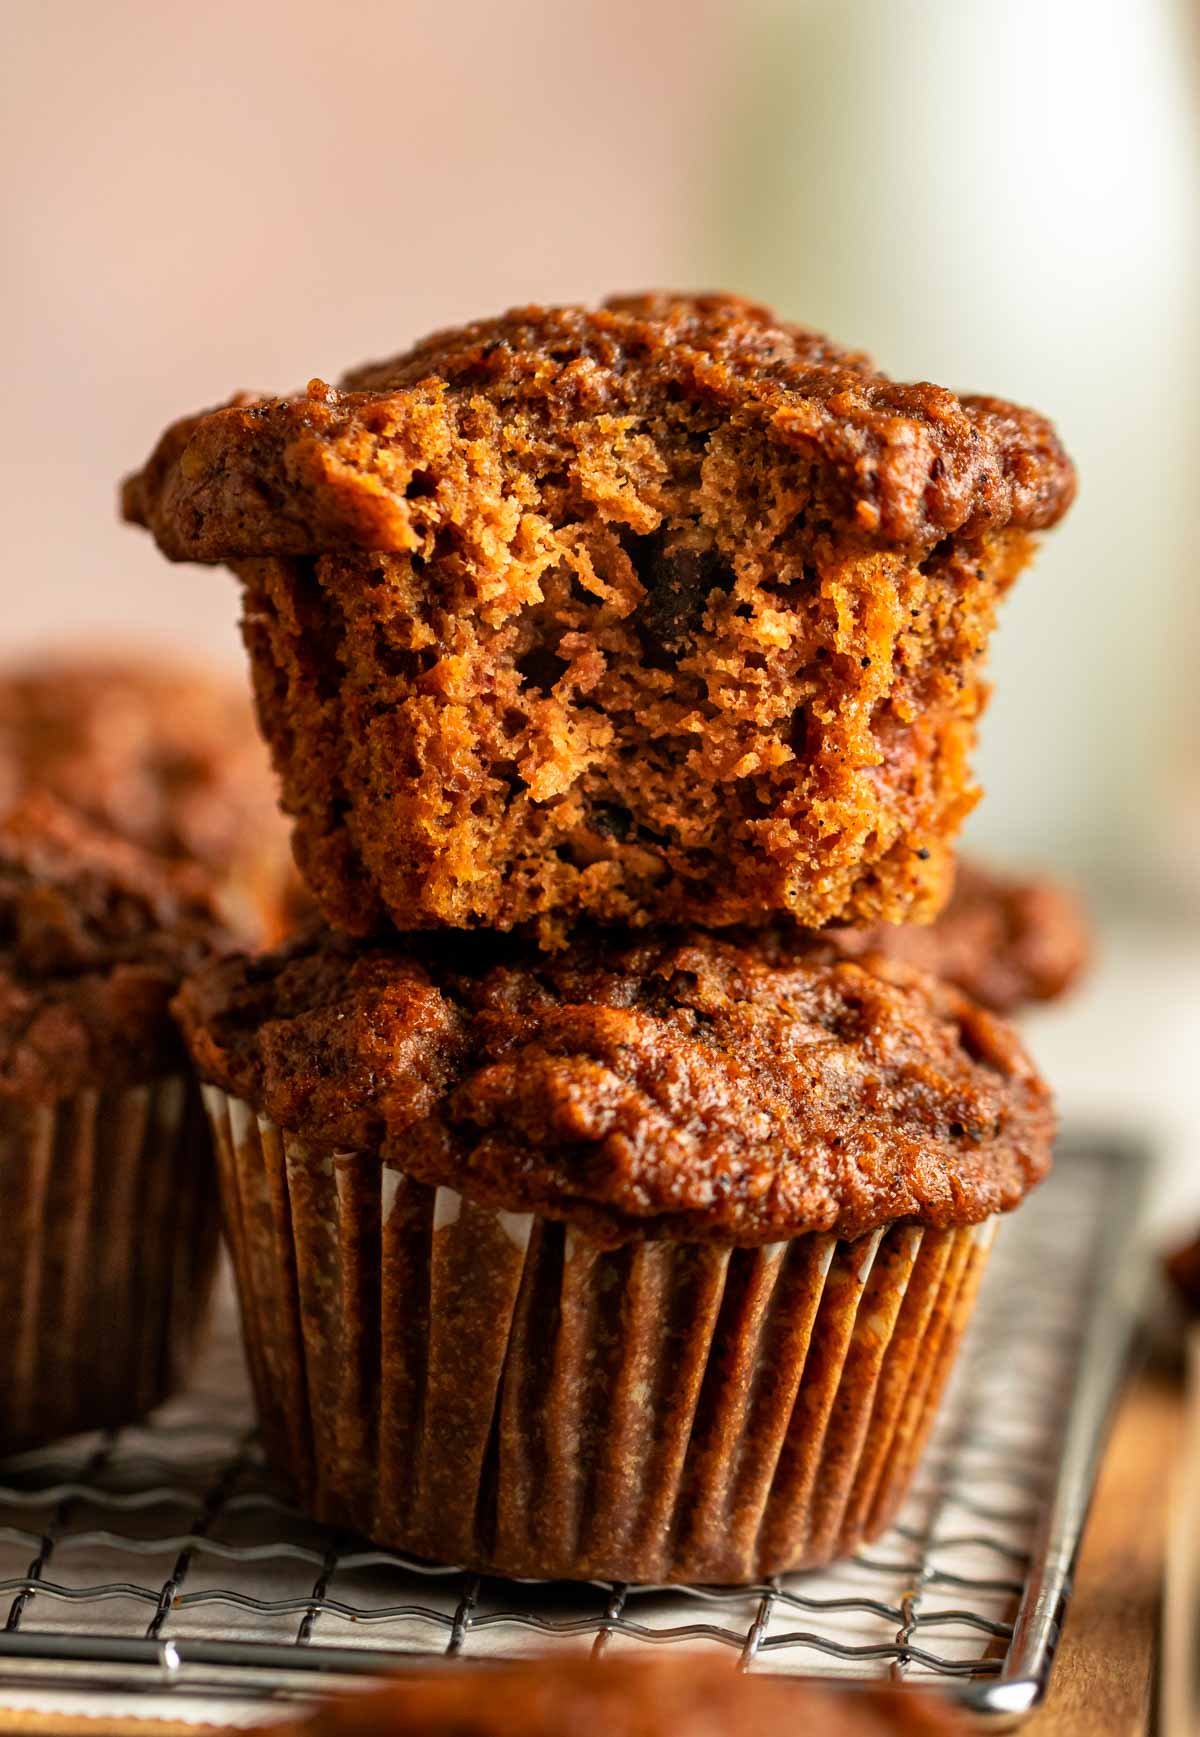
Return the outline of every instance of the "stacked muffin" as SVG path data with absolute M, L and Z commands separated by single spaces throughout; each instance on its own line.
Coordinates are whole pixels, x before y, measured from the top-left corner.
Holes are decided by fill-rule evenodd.
M 175 425 L 125 491 L 125 509 L 173 559 L 227 562 L 240 578 L 258 714 L 280 776 L 298 864 L 325 922 L 275 952 L 218 962 L 191 977 L 175 1004 L 209 1102 L 251 1366 L 269 1457 L 315 1516 L 420 1554 L 513 1575 L 740 1581 L 828 1560 L 884 1527 L 905 1490 L 968 1316 L 994 1225 L 1047 1170 L 1053 1121 L 1048 1093 L 1011 1030 L 966 996 L 856 932 L 935 916 L 951 889 L 953 835 L 976 797 L 968 765 L 995 605 L 1072 497 L 1073 472 L 1047 422 L 1007 404 L 887 381 L 863 358 L 735 298 L 647 296 L 587 309 L 528 309 L 452 332 L 296 398 L 239 400 Z

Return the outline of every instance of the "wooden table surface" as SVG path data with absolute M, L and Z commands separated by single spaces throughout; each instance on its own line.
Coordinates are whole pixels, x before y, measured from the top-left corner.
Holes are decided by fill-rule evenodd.
M 1072 1600 L 1046 1704 L 1021 1727 L 1023 1737 L 1146 1737 L 1152 1730 L 1160 1610 L 1172 1467 L 1184 1429 L 1184 1409 L 1180 1385 L 1160 1373 L 1145 1373 L 1130 1385 L 1115 1419 L 1084 1538 Z M 86 1721 L 0 1711 L 0 1737 L 27 1732 L 50 1737 L 198 1737 L 210 1727 L 143 1721 Z

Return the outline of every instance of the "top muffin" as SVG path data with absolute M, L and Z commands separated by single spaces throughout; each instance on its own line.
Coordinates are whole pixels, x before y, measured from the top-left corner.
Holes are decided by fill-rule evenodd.
M 245 629 L 263 721 L 296 825 L 297 858 L 328 920 L 361 935 L 388 918 L 403 928 L 534 925 L 552 943 L 573 918 L 732 924 L 783 912 L 804 925 L 929 917 L 946 897 L 952 836 L 975 797 L 967 762 L 983 691 L 979 670 L 996 602 L 1073 495 L 1072 467 L 1044 419 L 995 400 L 891 383 L 859 356 L 737 298 L 653 295 L 616 300 L 603 309 L 527 309 L 432 338 L 406 355 L 289 399 L 246 399 L 175 425 L 125 492 L 125 508 L 173 558 L 231 561 L 246 587 Z

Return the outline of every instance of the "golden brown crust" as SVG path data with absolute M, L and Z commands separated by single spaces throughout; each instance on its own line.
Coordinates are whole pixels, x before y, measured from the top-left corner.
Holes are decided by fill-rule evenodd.
M 442 936 L 388 951 L 315 935 L 266 957 L 222 963 L 189 980 L 175 1003 L 200 1074 L 321 1147 L 374 1149 L 419 1180 L 453 1187 L 480 1203 L 567 1219 L 601 1242 L 646 1236 L 756 1244 L 818 1230 L 850 1237 L 908 1217 L 938 1228 L 968 1224 L 1015 1205 L 1047 1169 L 1054 1123 L 1049 1094 L 1012 1031 L 951 988 L 879 956 L 849 963 L 819 944 L 779 968 L 710 935 L 655 933 L 638 940 L 600 934 L 552 957 L 493 938 Z
M 115 1090 L 181 1070 L 186 1058 L 168 1006 L 182 976 L 232 943 L 216 917 L 207 881 L 198 871 L 167 865 L 89 824 L 47 796 L 27 799 L 0 824 L 0 1098 L 42 1104 L 93 1088 Z
M 406 552 L 421 544 L 432 518 L 428 494 L 412 486 L 442 445 L 471 440 L 471 415 L 480 397 L 517 415 L 533 404 L 549 429 L 656 414 L 673 393 L 714 420 L 741 419 L 805 467 L 819 467 L 824 514 L 833 528 L 880 545 L 932 544 L 950 532 L 972 535 L 1011 526 L 1035 531 L 1056 522 L 1071 502 L 1075 475 L 1049 423 L 1033 412 L 988 397 L 961 397 L 927 383 L 899 385 L 874 371 L 866 358 L 737 297 L 657 294 L 616 298 L 602 309 L 529 307 L 433 336 L 397 358 L 353 370 L 342 391 L 315 380 L 302 397 L 261 400 L 248 396 L 173 425 L 144 469 L 124 486 L 125 516 L 152 529 L 164 553 L 175 559 L 206 560 L 346 551 Z
M 316 383 L 303 398 L 240 403 L 176 426 L 126 492 L 126 506 L 173 556 L 231 560 L 245 587 L 244 627 L 262 720 L 295 822 L 296 855 L 328 922 L 342 929 L 535 926 L 546 946 L 559 943 L 572 919 L 734 925 L 782 912 L 807 925 L 931 917 L 947 884 L 952 838 L 977 796 L 968 768 L 995 605 L 1031 555 L 1032 534 L 1066 510 L 1074 475 L 1049 425 L 1032 413 L 924 385 L 894 386 L 859 357 L 734 298 L 629 297 L 601 311 L 527 309 L 433 338 L 395 361 L 358 370 L 344 392 Z
M 229 920 L 251 938 L 279 939 L 290 927 L 299 884 L 291 860 L 288 830 L 277 809 L 275 783 L 244 687 L 168 656 L 63 656 L 55 653 L 0 670 L 0 813 L 29 793 L 46 792 L 97 824 L 168 860 L 198 863 L 219 883 Z
M 946 1700 L 907 1687 L 879 1684 L 836 1691 L 792 1678 L 737 1672 L 732 1658 L 691 1651 L 665 1660 L 556 1658 L 505 1665 L 450 1667 L 436 1673 L 399 1678 L 381 1691 L 331 1701 L 300 1723 L 270 1727 L 282 1737 L 540 1737 L 733 1737 L 902 1737 L 958 1737 L 967 1727 Z
M 1031 1004 L 1056 1000 L 1074 986 L 1087 968 L 1091 951 L 1090 929 L 1080 898 L 1067 887 L 1045 876 L 1026 878 L 999 873 L 965 860 L 958 865 L 952 899 L 931 926 L 878 924 L 863 928 L 830 928 L 821 936 L 848 959 L 879 951 L 950 982 L 991 1011 L 1008 1016 Z M 785 958 L 792 939 L 789 930 L 776 928 L 746 938 L 769 958 Z

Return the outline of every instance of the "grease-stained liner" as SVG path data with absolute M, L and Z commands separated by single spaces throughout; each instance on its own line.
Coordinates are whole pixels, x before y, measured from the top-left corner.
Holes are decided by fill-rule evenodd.
M 651 1240 L 605 1250 L 553 1220 L 477 1206 L 453 1190 L 417 1183 L 369 1152 L 322 1152 L 214 1086 L 206 1086 L 253 1380 L 268 1457 L 315 1518 L 419 1556 L 516 1577 L 734 1583 L 829 1562 L 885 1529 L 909 1485 L 974 1300 L 996 1221 L 944 1232 L 900 1223 L 850 1242 L 817 1232 L 755 1249 Z
M 114 1091 L 89 1090 L 44 1105 L 0 1101 L 0 1316 L 7 1325 L 0 1337 L 0 1452 L 13 1452 L 83 1430 L 116 1427 L 142 1417 L 181 1383 L 207 1313 L 217 1261 L 219 1213 L 209 1136 L 197 1087 L 180 1075 Z

